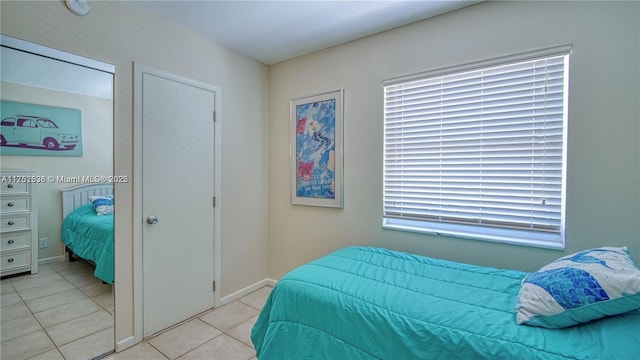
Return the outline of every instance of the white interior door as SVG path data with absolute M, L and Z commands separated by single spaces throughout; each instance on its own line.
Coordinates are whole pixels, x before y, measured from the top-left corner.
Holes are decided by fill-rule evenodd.
M 142 236 L 143 330 L 146 337 L 214 306 L 214 115 L 215 91 L 206 86 L 189 80 L 158 72 L 144 71 L 141 78 L 142 116 Z

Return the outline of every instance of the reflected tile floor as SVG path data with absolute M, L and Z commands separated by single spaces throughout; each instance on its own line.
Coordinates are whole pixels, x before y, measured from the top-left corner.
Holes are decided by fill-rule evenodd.
M 210 310 L 170 328 L 122 352 L 108 356 L 104 359 L 113 360 L 153 359 L 158 360 L 174 359 L 187 360 L 197 359 L 218 360 L 255 360 L 255 350 L 250 339 L 251 329 L 272 288 L 269 286 L 265 286 L 235 301 L 215 309 Z
M 26 275 L 5 279 L 0 282 L 1 298 L 1 347 L 0 358 L 4 360 L 88 360 L 113 350 L 113 316 L 114 308 L 112 287 L 102 283 L 93 276 L 93 268 L 83 261 L 63 262 L 39 266 L 39 274 Z M 167 359 L 256 360 L 255 351 L 250 339 L 251 329 L 272 288 L 265 286 L 235 301 L 215 309 L 210 310 L 174 326 L 124 351 L 103 357 L 109 360 Z
M 39 274 L 24 275 L 3 279 L 0 283 L 0 320 L 1 345 L 0 358 L 7 360 L 38 359 L 71 359 L 87 360 L 112 350 L 114 341 L 113 317 L 114 307 L 112 287 L 101 282 L 93 276 L 93 267 L 82 261 L 62 261 L 39 266 Z

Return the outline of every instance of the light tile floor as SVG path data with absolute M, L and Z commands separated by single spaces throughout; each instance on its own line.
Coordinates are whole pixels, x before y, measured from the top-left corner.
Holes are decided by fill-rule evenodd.
M 122 352 L 108 356 L 106 360 L 156 359 L 161 360 L 171 359 L 190 360 L 200 359 L 215 360 L 256 360 L 255 351 L 250 339 L 251 329 L 272 288 L 269 286 L 265 286 L 235 301 L 215 309 L 208 311 L 175 326 Z
M 1 356 L 3 360 L 35 359 L 88 360 L 113 349 L 113 297 L 110 286 L 103 284 L 92 276 L 93 269 L 85 262 L 77 261 L 73 263 L 67 262 L 41 266 L 38 274 L 5 279 L 0 282 L 1 297 Z M 255 351 L 250 339 L 251 329 L 271 290 L 268 285 L 233 302 L 198 315 L 156 335 L 127 350 L 107 356 L 107 360 L 170 359 L 194 359 L 255 360 Z
M 39 266 L 39 274 L 24 275 L 3 279 L 0 283 L 0 319 L 1 344 L 0 357 L 7 360 L 36 359 L 77 359 L 86 360 L 112 350 L 114 341 L 113 326 L 114 302 L 111 286 L 104 284 L 93 276 L 93 267 L 83 261 L 69 262 L 60 262 Z

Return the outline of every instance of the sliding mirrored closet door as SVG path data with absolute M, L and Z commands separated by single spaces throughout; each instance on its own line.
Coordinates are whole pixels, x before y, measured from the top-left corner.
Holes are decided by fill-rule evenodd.
M 113 85 L 115 69 L 113 65 L 2 35 L 0 85 L 1 105 L 0 148 L 2 215 L 2 305 L 2 358 L 29 358 L 41 355 L 47 358 L 78 358 L 91 359 L 114 349 L 113 251 L 113 202 L 113 186 L 110 181 L 113 174 Z M 98 235 L 80 229 L 102 227 Z M 69 248 L 76 254 L 69 257 Z M 71 233 L 83 233 L 75 238 Z M 73 221 L 63 220 L 73 216 Z

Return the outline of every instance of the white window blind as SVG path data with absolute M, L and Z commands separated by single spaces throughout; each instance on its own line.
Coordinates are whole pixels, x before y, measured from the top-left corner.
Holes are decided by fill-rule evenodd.
M 564 248 L 564 187 L 567 110 L 567 79 L 569 47 L 559 47 L 436 72 L 385 81 L 384 86 L 384 163 L 383 226 L 392 228 L 556 248 Z

